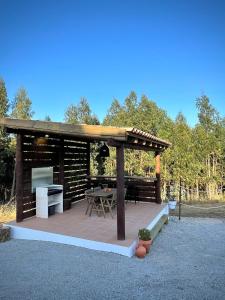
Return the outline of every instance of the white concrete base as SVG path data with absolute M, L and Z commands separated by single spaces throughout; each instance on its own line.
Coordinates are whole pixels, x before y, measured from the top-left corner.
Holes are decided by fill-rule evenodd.
M 138 240 L 134 240 L 131 245 L 127 247 L 123 246 L 90 240 L 75 237 L 59 234 L 26 228 L 14 225 L 7 224 L 11 227 L 11 237 L 17 239 L 34 240 L 54 242 L 64 244 L 72 245 L 100 251 L 110 252 L 130 257 L 134 256 L 135 250 Z M 165 206 L 160 212 L 152 221 L 147 227 L 149 229 L 153 228 L 154 225 L 158 222 L 162 215 L 168 215 L 169 211 L 168 206 Z

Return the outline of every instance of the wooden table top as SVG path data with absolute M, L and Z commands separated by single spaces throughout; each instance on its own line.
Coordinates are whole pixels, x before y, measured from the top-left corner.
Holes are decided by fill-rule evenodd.
M 107 197 L 113 195 L 113 191 L 109 191 L 99 190 L 98 191 L 94 191 L 90 193 L 88 193 L 88 196 L 95 197 Z

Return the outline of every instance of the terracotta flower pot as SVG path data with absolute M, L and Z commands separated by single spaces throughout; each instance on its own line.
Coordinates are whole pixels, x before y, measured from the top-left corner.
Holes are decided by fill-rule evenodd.
M 135 253 L 137 257 L 142 258 L 144 258 L 146 254 L 146 248 L 143 246 L 138 246 L 138 248 L 137 248 Z
M 141 245 L 145 247 L 146 251 L 146 253 L 149 253 L 149 250 L 152 243 L 152 240 L 145 241 L 143 240 L 139 240 L 139 245 Z

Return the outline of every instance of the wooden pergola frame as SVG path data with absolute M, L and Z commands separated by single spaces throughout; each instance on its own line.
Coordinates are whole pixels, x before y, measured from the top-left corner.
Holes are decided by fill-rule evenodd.
M 64 141 L 68 144 L 78 141 L 85 142 L 86 168 L 85 172 L 88 177 L 90 174 L 90 142 L 103 141 L 107 142 L 108 145 L 116 148 L 117 190 L 117 236 L 118 240 L 125 240 L 125 215 L 124 192 L 124 148 L 146 151 L 154 151 L 156 164 L 156 202 L 161 204 L 160 179 L 160 153 L 170 146 L 170 143 L 164 140 L 142 131 L 135 128 L 103 126 L 97 125 L 74 125 L 55 122 L 51 122 L 27 120 L 22 120 L 5 118 L 0 120 L 0 126 L 4 126 L 8 133 L 12 133 L 17 134 L 16 161 L 16 191 L 17 213 L 17 220 L 18 222 L 23 220 L 22 212 L 23 210 L 23 167 L 24 160 L 23 155 L 23 137 L 27 135 L 39 136 L 50 135 L 54 138 L 55 136 L 60 141 L 57 146 L 57 159 L 59 167 L 59 184 L 65 185 L 64 174 L 64 157 L 65 153 L 64 146 L 65 148 Z M 70 138 L 72 142 L 68 141 Z

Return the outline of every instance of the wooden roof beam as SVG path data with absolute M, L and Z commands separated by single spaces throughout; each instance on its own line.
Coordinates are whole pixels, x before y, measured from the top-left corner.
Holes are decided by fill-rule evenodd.
M 145 151 L 161 151 L 159 150 L 163 151 L 163 149 L 160 149 L 153 146 L 142 145 L 133 143 L 134 144 L 130 143 L 124 143 L 124 148 L 136 150 Z M 121 146 L 121 142 L 113 140 L 108 140 L 107 143 L 110 146 L 115 147 L 119 147 Z

